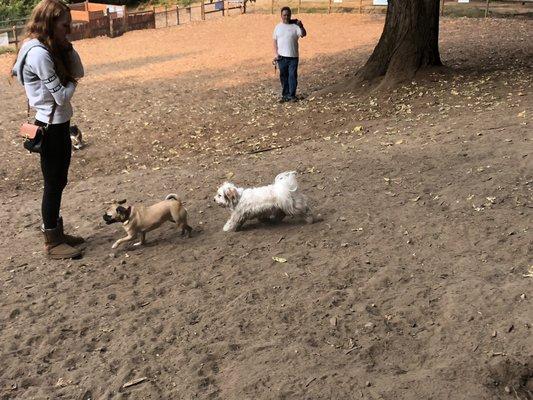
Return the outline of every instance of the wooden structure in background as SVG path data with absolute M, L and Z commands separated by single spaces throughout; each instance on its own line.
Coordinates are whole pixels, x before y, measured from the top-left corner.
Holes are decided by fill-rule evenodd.
M 71 10 L 71 16 L 73 21 L 83 21 L 88 22 L 92 20 L 101 18 L 105 15 L 108 15 L 108 10 L 109 6 L 105 4 L 94 3 L 90 3 L 86 1 L 82 3 L 78 3 L 70 4 L 69 7 Z

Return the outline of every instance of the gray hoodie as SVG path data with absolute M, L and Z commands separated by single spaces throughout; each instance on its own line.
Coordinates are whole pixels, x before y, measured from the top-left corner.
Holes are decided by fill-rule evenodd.
M 52 123 L 57 124 L 63 123 L 70 120 L 73 113 L 70 101 L 74 93 L 76 85 L 70 82 L 63 86 L 56 74 L 53 60 L 47 48 L 36 39 L 32 39 L 25 42 L 21 48 L 18 54 L 17 60 L 13 68 L 13 73 L 19 82 L 24 85 L 26 93 L 30 106 L 36 110 L 36 119 L 44 123 L 48 123 L 52 111 L 54 100 L 57 106 Z M 71 57 L 72 73 L 75 78 L 81 78 L 84 74 L 83 66 L 77 52 L 73 49 L 68 56 Z

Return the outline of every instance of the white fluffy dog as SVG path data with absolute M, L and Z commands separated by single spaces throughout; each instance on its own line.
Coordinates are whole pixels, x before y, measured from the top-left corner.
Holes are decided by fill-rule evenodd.
M 223 227 L 223 231 L 238 231 L 246 221 L 256 218 L 264 222 L 280 222 L 286 215 L 304 218 L 307 223 L 313 223 L 315 219 L 308 205 L 306 196 L 299 192 L 295 171 L 287 171 L 276 176 L 273 184 L 266 186 L 254 188 L 240 188 L 226 181 L 218 190 L 213 200 L 219 205 L 230 209 L 232 213 L 229 219 Z

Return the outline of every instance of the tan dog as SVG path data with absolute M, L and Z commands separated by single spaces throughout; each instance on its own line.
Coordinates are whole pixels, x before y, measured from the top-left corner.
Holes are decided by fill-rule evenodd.
M 156 229 L 166 221 L 174 222 L 181 231 L 182 236 L 186 233 L 190 238 L 192 229 L 187 223 L 187 212 L 177 195 L 173 194 L 169 194 L 165 200 L 148 207 L 143 206 L 135 207 L 132 206 L 124 207 L 126 200 L 116 202 L 108 209 L 103 218 L 108 225 L 117 222 L 122 222 L 124 228 L 127 234 L 127 236 L 118 240 L 112 245 L 112 249 L 117 248 L 121 243 L 133 241 L 139 233 L 141 236 L 140 242 L 133 244 L 137 246 L 144 244 L 146 232 Z

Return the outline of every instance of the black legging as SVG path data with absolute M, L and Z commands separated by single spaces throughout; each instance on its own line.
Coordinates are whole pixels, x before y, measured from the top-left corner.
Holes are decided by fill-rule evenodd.
M 71 156 L 71 141 L 69 131 L 70 121 L 60 124 L 55 124 L 50 126 L 45 134 L 42 146 L 41 159 L 41 168 L 44 180 L 44 188 L 41 211 L 45 229 L 51 229 L 56 228 L 59 216 L 61 203 L 62 193 L 68 181 L 68 172 Z M 37 120 L 36 124 L 42 126 L 47 125 Z

